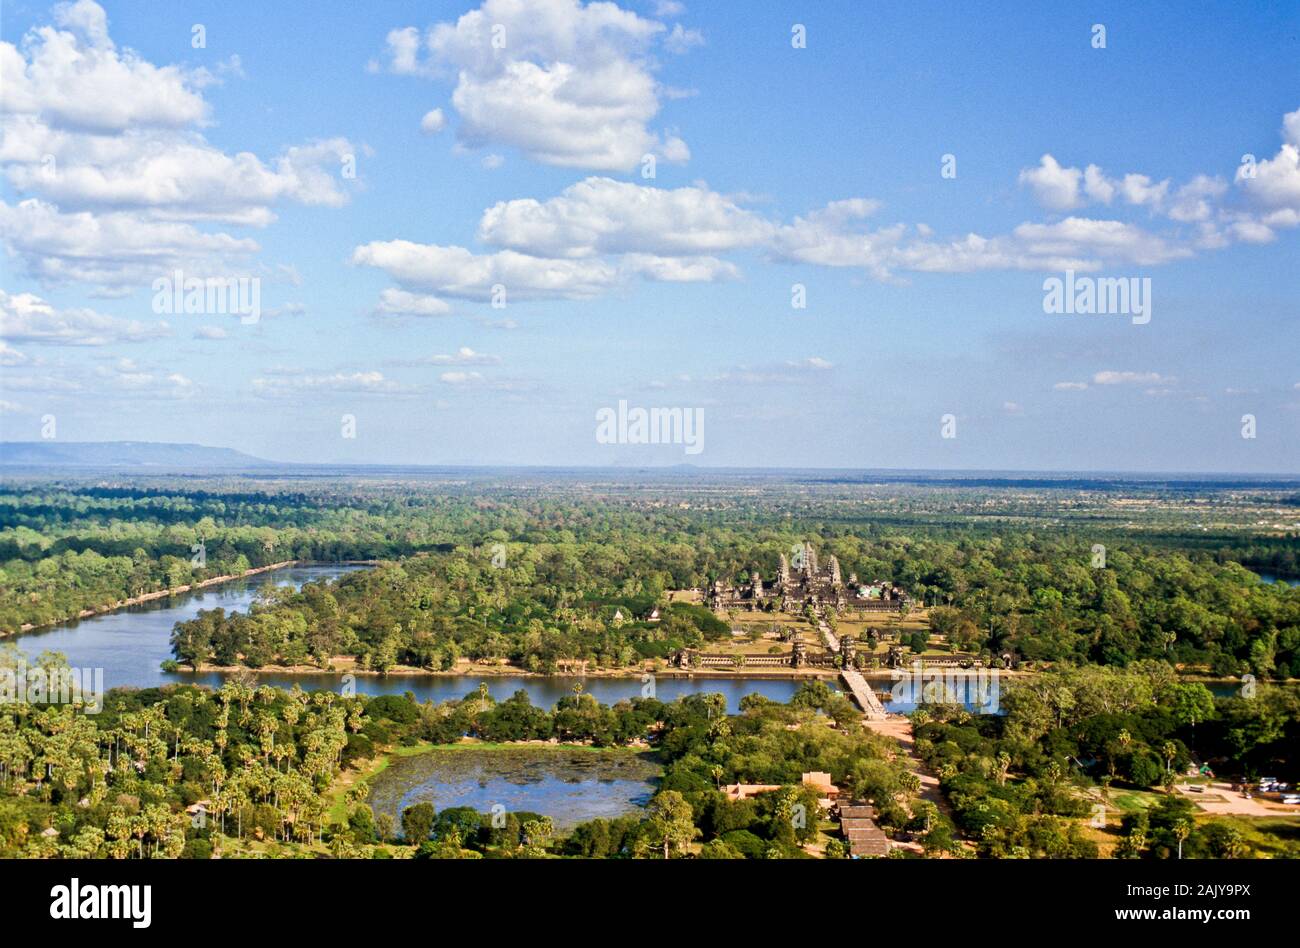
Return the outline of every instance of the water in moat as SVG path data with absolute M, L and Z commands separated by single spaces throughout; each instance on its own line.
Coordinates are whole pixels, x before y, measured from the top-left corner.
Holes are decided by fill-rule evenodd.
M 170 636 L 175 623 L 194 618 L 199 611 L 221 607 L 228 612 L 247 610 L 265 584 L 300 586 L 307 582 L 333 579 L 359 567 L 338 564 L 289 567 L 23 634 L 6 642 L 13 642 L 31 659 L 45 651 L 61 653 L 76 668 L 103 669 L 105 688 L 129 687 L 146 688 L 181 682 L 220 687 L 229 672 L 164 672 L 160 664 L 171 657 Z M 476 693 L 483 682 L 495 699 L 504 699 L 523 689 L 535 705 L 549 708 L 581 684 L 582 690 L 606 705 L 650 693 L 666 702 L 691 693 L 722 693 L 730 711 L 735 712 L 744 696 L 757 693 L 777 702 L 787 702 L 799 687 L 800 681 L 789 677 L 730 676 L 726 677 L 659 675 L 652 681 L 639 678 L 497 675 L 355 675 L 355 691 L 368 695 L 412 693 L 418 700 L 440 702 Z M 258 672 L 258 683 L 287 688 L 297 685 L 306 690 L 339 690 L 344 686 L 339 674 L 292 673 Z M 887 706 L 893 712 L 908 713 L 917 705 L 907 689 L 898 689 L 899 693 Z M 895 686 L 887 673 L 867 676 L 876 691 L 888 691 Z M 972 701 L 966 702 L 969 709 L 978 709 Z M 827 679 L 835 687 L 841 687 L 835 679 Z

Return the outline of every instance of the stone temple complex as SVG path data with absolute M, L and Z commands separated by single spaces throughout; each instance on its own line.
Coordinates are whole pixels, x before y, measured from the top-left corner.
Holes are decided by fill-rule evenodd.
M 887 582 L 861 584 L 853 573 L 844 581 L 837 557 L 829 556 L 824 565 L 819 565 L 816 551 L 810 542 L 792 551 L 794 556 L 781 555 L 776 576 L 766 581 L 757 569 L 752 571 L 747 581 L 718 580 L 705 590 L 706 604 L 718 613 L 729 609 L 778 610 L 789 613 L 801 613 L 806 606 L 842 611 L 846 609 L 886 612 L 897 611 L 910 601 L 905 591 Z

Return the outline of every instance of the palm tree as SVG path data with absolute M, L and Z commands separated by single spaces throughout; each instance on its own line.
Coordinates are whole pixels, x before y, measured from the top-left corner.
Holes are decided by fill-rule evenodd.
M 149 820 L 144 813 L 133 816 L 130 820 L 130 832 L 137 840 L 139 857 L 144 859 L 144 838 L 148 834 L 151 825 Z
M 1006 751 L 1002 751 L 997 755 L 996 762 L 996 775 L 998 786 L 1004 786 L 1012 762 L 1012 758 Z
M 1177 755 L 1178 749 L 1176 744 L 1171 741 L 1166 741 L 1163 745 L 1162 749 L 1166 762 L 1166 768 L 1167 772 L 1171 771 L 1173 761 Z
M 711 720 L 716 713 L 719 716 L 725 715 L 726 709 L 726 699 L 721 693 L 711 693 L 704 696 L 704 701 L 707 711 L 707 717 Z
M 1177 858 L 1182 860 L 1182 854 L 1183 842 L 1190 835 L 1192 828 L 1192 824 L 1187 820 L 1179 820 L 1172 826 L 1172 831 L 1178 843 Z

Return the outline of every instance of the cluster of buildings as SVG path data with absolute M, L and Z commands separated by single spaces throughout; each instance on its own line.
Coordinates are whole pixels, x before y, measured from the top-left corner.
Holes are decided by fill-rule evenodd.
M 840 792 L 838 787 L 832 782 L 830 774 L 823 772 L 806 772 L 801 775 L 801 785 L 817 791 L 819 798 L 819 804 L 825 809 L 832 807 L 837 800 Z M 722 786 L 722 791 L 728 800 L 733 802 L 750 798 L 761 794 L 780 790 L 783 785 L 738 783 Z
M 841 791 L 833 782 L 828 772 L 806 772 L 801 775 L 801 785 L 817 792 L 819 806 L 839 818 L 841 830 L 852 857 L 887 857 L 891 847 L 890 839 L 875 822 L 875 808 L 866 804 L 852 804 L 840 802 Z M 781 789 L 781 785 L 736 783 L 724 786 L 722 790 L 727 799 L 734 802 Z
M 849 847 L 850 857 L 879 857 L 888 855 L 891 845 L 889 839 L 884 832 L 875 822 L 875 808 L 864 804 L 839 806 L 838 811 L 841 824 L 841 831 Z
M 842 576 L 839 561 L 830 555 L 824 565 L 819 565 L 817 554 L 811 543 L 804 543 L 794 554 L 793 561 L 783 553 L 780 557 L 777 576 L 767 581 L 756 568 L 747 581 L 717 580 L 705 590 L 705 603 L 717 613 L 736 608 L 775 610 L 791 613 L 801 613 L 805 607 L 887 612 L 900 610 L 909 599 L 905 591 L 889 583 L 881 582 L 862 584 L 852 572 L 846 582 Z

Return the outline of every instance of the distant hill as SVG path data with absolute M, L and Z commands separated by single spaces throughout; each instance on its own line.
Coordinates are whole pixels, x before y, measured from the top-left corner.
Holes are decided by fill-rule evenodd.
M 220 469 L 238 469 L 276 466 L 271 462 L 231 449 L 211 447 L 195 444 L 122 441 L 116 442 L 75 442 L 40 441 L 36 442 L 0 442 L 0 467 L 146 468 L 171 472 Z

